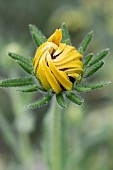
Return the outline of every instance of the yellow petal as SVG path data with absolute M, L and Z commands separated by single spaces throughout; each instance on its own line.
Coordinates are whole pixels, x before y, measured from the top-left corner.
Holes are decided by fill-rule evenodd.
M 51 72 L 49 68 L 46 64 L 44 60 L 42 60 L 43 68 L 44 68 L 43 71 L 44 69 L 44 74 L 45 74 L 48 81 L 50 85 L 55 92 L 56 93 L 58 94 L 61 90 L 62 92 L 62 90 L 58 82 L 54 76 Z
M 72 61 L 67 63 L 61 64 L 59 62 L 59 65 L 57 65 L 57 69 L 61 69 L 59 70 L 70 68 L 75 68 L 79 67 L 82 68 L 82 62 L 79 60 L 74 60 Z
M 55 67 L 53 62 L 49 53 L 48 54 L 47 58 L 48 60 L 48 64 L 50 69 L 56 78 L 65 89 L 70 90 L 72 89 L 72 83 L 69 79 L 65 72 L 60 71 Z
M 66 46 L 66 44 L 61 44 L 61 42 L 58 48 L 53 55 L 54 56 L 55 56 L 59 54 L 63 51 Z
M 40 80 L 43 86 L 46 90 L 49 90 L 51 88 L 46 77 L 45 72 L 45 68 L 43 66 L 42 60 L 43 61 L 42 59 L 39 64 L 38 69 L 36 71 L 36 75 Z
M 60 63 L 58 62 L 63 63 L 68 62 L 75 59 L 80 59 L 78 60 L 82 59 L 82 55 L 75 50 L 73 49 L 72 51 L 62 57 L 60 57 L 58 56 L 55 60 L 54 58 L 54 62 L 57 66 L 57 63 Z
M 69 74 L 76 73 L 80 74 L 84 71 L 83 70 L 82 68 L 71 68 L 73 69 L 68 69 L 64 71 L 65 73 Z
M 66 55 L 72 51 L 76 49 L 75 48 L 71 46 L 66 45 L 66 47 L 63 51 L 54 61 L 59 61 L 63 60 Z
M 78 80 L 79 82 L 81 79 L 81 75 L 76 73 L 71 73 L 73 74 L 68 74 L 68 76 L 73 77 L 73 78 Z
M 42 56 L 47 50 L 52 49 L 57 50 L 58 46 L 55 44 L 51 42 L 47 42 L 43 44 L 37 49 L 33 62 L 33 64 L 35 70 L 38 65 L 40 58 L 42 58 Z
M 60 43 L 62 39 L 62 30 L 60 29 L 56 29 L 56 31 L 49 37 L 47 41 L 50 42 L 52 42 L 59 46 Z

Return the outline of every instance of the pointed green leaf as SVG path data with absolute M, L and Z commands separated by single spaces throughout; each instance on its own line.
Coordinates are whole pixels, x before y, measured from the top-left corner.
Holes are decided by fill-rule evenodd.
M 92 90 L 101 88 L 106 86 L 110 84 L 112 82 L 106 81 L 105 82 L 101 82 L 89 84 L 81 84 L 74 87 L 75 90 L 79 92 L 87 92 Z
M 103 50 L 97 54 L 95 58 L 89 63 L 89 66 L 91 66 L 98 62 L 108 55 L 109 51 L 109 49 L 105 49 Z
M 68 45 L 72 44 L 71 43 L 70 38 L 69 36 L 67 27 L 65 23 L 63 23 L 61 29 L 62 27 L 62 43 L 64 43 Z
M 25 57 L 18 54 L 9 52 L 8 55 L 15 60 L 20 62 L 28 64 L 29 66 L 33 66 L 32 65 L 31 59 L 29 59 Z
M 18 63 L 27 73 L 32 74 L 33 74 L 34 69 L 33 68 L 32 66 L 28 67 L 30 66 L 26 64 L 21 62 L 18 62 Z
M 42 107 L 48 103 L 49 103 L 50 99 L 51 101 L 52 95 L 53 94 L 49 94 L 49 93 L 41 99 L 37 101 L 36 101 L 33 103 L 29 104 L 26 108 L 27 109 L 33 109 Z
M 66 108 L 67 104 L 65 99 L 62 93 L 60 93 L 56 95 L 56 99 L 58 103 L 61 107 Z
M 83 77 L 86 78 L 91 76 L 96 72 L 103 66 L 104 62 L 105 61 L 101 61 L 96 64 L 90 69 L 85 72 L 84 71 Z
M 12 58 L 16 60 L 19 65 L 27 72 L 30 74 L 32 74 L 34 69 L 33 68 L 31 59 L 28 59 L 18 54 L 12 53 L 7 54 Z
M 71 101 L 79 105 L 82 105 L 84 101 L 85 100 L 81 99 L 82 98 L 76 95 L 72 92 L 68 92 L 66 95 L 67 98 Z
M 89 54 L 87 55 L 84 63 L 83 66 L 86 67 L 91 60 L 94 55 L 93 54 L 92 52 L 91 54 Z
M 74 89 L 79 92 L 87 92 L 91 90 L 91 88 L 87 87 L 85 87 L 81 85 L 82 86 L 75 86 Z
M 35 25 L 29 25 L 30 32 L 33 38 L 36 45 L 37 46 L 39 47 L 41 45 L 45 42 L 46 42 L 47 39 L 46 38 L 41 32 Z
M 14 79 L 10 79 L 0 80 L 0 87 L 15 87 L 20 86 L 29 85 L 34 83 L 32 78 L 30 77 L 26 78 L 22 78 Z
M 93 34 L 94 36 L 93 31 L 92 31 L 90 32 L 89 32 L 83 40 L 79 49 L 77 50 L 82 54 L 83 54 L 92 40 L 93 38 Z
M 30 85 L 23 87 L 22 88 L 17 90 L 18 91 L 25 92 L 23 93 L 29 92 L 33 92 L 38 90 L 38 87 L 37 86 L 33 84 L 34 85 Z

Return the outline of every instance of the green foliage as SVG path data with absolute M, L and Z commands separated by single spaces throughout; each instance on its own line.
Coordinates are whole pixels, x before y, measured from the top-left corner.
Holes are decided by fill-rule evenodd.
M 79 86 L 79 84 L 74 87 L 75 90 L 79 92 L 84 92 L 91 91 L 92 90 L 101 88 L 106 86 L 110 84 L 110 82 L 108 81 L 104 81 L 106 82 L 101 82 L 89 84 L 80 84 Z
M 52 93 L 49 93 L 41 99 L 37 101 L 36 101 L 33 103 L 29 104 L 26 108 L 27 109 L 34 109 L 42 107 L 47 104 L 48 104 L 52 97 Z
M 77 50 L 82 54 L 83 54 L 92 40 L 93 38 L 93 34 L 94 36 L 93 31 L 92 31 L 90 32 L 89 32 L 83 40 L 79 49 Z
M 46 43 L 46 38 L 41 32 L 35 25 L 29 25 L 30 32 L 37 47 L 38 47 L 44 43 L 45 41 Z
M 70 91 L 67 93 L 66 92 L 66 97 L 71 101 L 77 104 L 78 105 L 82 105 L 84 101 L 84 100 L 79 97 L 80 96 L 74 95 L 76 94 Z
M 71 43 L 70 38 L 69 36 L 67 27 L 65 23 L 63 23 L 61 27 L 62 31 L 62 43 L 64 43 L 68 45 L 72 44 Z
M 34 83 L 32 78 L 30 77 L 26 78 L 28 77 L 24 78 L 12 79 L 10 79 L 0 80 L 0 87 L 16 87 L 21 86 L 30 85 Z
M 30 68 L 29 65 L 26 64 L 21 62 L 18 62 L 18 63 L 23 69 L 24 70 L 28 73 L 30 74 L 34 73 L 32 72 L 34 71 L 32 65 Z
M 63 93 L 60 93 L 56 95 L 56 99 L 58 104 L 63 108 L 66 108 L 67 104 L 67 103 L 63 95 Z
M 103 66 L 104 62 L 105 61 L 101 61 L 96 64 L 91 68 L 85 72 L 84 71 L 83 77 L 86 78 L 91 76 L 95 73 Z
M 91 88 L 83 85 L 79 86 L 75 86 L 74 89 L 79 92 L 86 92 L 91 90 Z
M 91 54 L 88 54 L 85 59 L 85 62 L 83 64 L 84 68 L 88 65 L 93 56 L 94 56 L 92 52 Z
M 30 59 L 26 58 L 23 56 L 15 53 L 9 52 L 8 55 L 15 60 L 20 62 L 28 64 L 30 66 L 32 66 L 32 63 Z
M 33 72 L 33 68 L 32 64 L 31 59 L 28 59 L 23 56 L 22 56 L 18 54 L 12 53 L 8 53 L 8 55 L 12 58 L 17 61 L 17 62 L 27 73 L 32 74 Z
M 93 60 L 89 63 L 89 66 L 91 66 L 98 62 L 108 55 L 109 51 L 109 49 L 105 49 L 103 50 L 97 54 Z
M 38 87 L 37 86 L 33 84 L 34 85 L 29 85 L 18 89 L 17 91 L 20 91 L 25 93 L 30 92 L 34 92 L 38 90 Z

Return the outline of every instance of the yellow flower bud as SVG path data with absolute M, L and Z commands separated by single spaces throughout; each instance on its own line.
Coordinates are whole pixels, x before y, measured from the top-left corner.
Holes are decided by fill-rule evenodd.
M 82 56 L 75 48 L 75 47 L 61 43 L 62 37 L 62 31 L 61 29 L 57 29 L 48 39 L 47 42 L 43 43 L 37 50 L 34 58 L 33 65 L 34 67 L 35 75 L 41 82 L 43 86 L 47 91 L 52 88 L 54 91 L 54 92 L 58 94 L 60 92 L 65 89 L 66 90 L 72 90 L 74 80 L 78 79 L 80 82 L 81 78 L 81 75 L 83 71 Z

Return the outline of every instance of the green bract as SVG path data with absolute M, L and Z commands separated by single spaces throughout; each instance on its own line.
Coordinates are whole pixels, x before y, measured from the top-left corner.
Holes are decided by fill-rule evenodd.
M 84 57 L 84 60 L 83 65 L 84 71 L 82 75 L 82 79 L 80 83 L 77 79 L 75 82 L 72 91 L 65 91 L 65 90 L 58 94 L 56 94 L 51 90 L 47 92 L 48 91 L 45 91 L 39 80 L 35 78 L 32 60 L 32 58 L 27 58 L 18 54 L 12 53 L 7 54 L 18 63 L 22 69 L 28 73 L 28 76 L 24 78 L 12 79 L 0 80 L 0 87 L 14 87 L 18 88 L 17 90 L 22 92 L 25 93 L 37 91 L 42 91 L 44 97 L 43 97 L 39 100 L 32 103 L 25 108 L 31 109 L 38 108 L 39 108 L 43 106 L 49 102 L 52 98 L 53 95 L 56 95 L 56 99 L 58 104 L 63 108 L 66 108 L 68 100 L 72 101 L 78 105 L 82 105 L 84 101 L 78 94 L 78 92 L 85 92 L 101 88 L 106 86 L 110 83 L 109 81 L 92 83 L 91 84 L 85 83 L 84 84 L 84 79 L 86 79 L 90 77 L 96 73 L 103 65 L 104 63 L 103 58 L 107 56 L 109 51 L 109 49 L 107 49 L 103 50 L 96 55 L 92 53 L 86 55 L 86 58 L 84 53 L 88 47 L 88 46 L 91 42 L 93 38 L 93 31 L 92 31 L 87 34 L 87 35 L 82 42 L 78 50 Z M 37 47 L 38 47 L 48 40 L 46 38 L 37 27 L 33 25 L 29 25 L 31 35 Z M 64 22 L 61 27 L 63 36 L 62 39 L 62 43 L 69 45 L 71 44 L 70 38 L 68 32 L 68 30 Z

